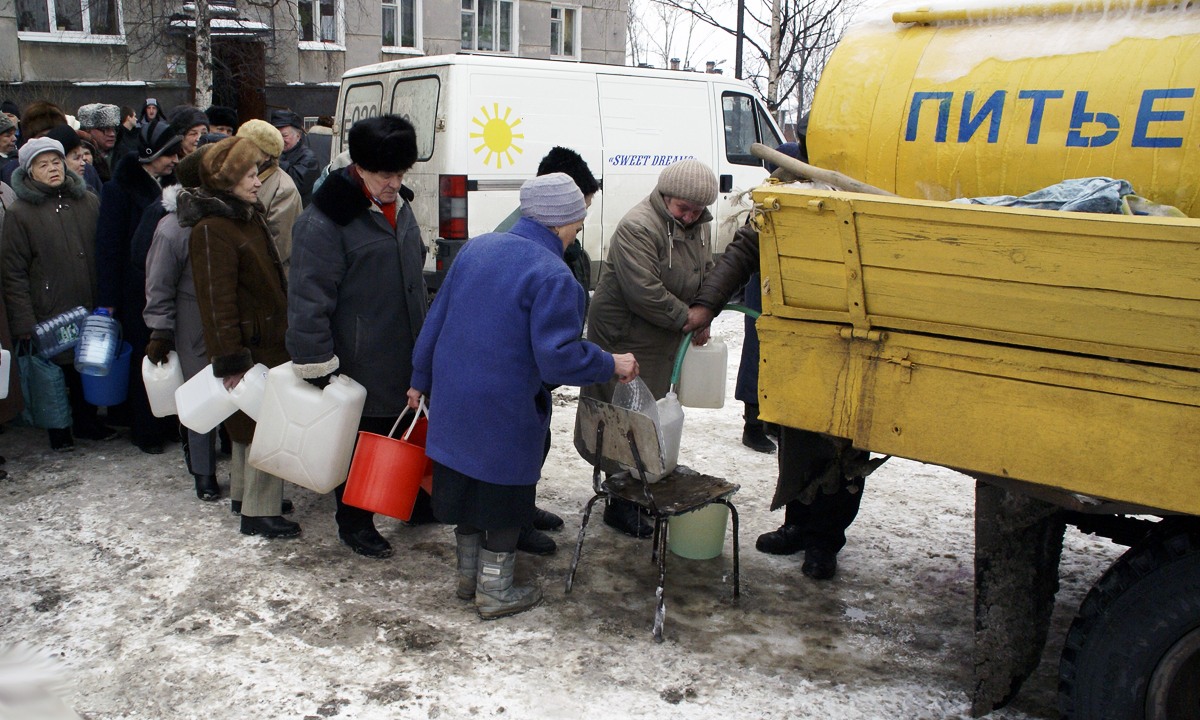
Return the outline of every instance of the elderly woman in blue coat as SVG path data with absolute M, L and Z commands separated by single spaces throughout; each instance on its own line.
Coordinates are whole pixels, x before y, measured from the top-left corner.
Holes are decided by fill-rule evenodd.
M 423 394 L 432 398 L 426 452 L 434 462 L 432 508 L 440 521 L 456 525 L 458 597 L 473 600 L 482 618 L 510 615 L 532 608 L 542 599 L 540 588 L 513 585 L 516 546 L 521 528 L 531 523 L 552 399 L 542 383 L 582 386 L 617 378 L 625 382 L 637 377 L 638 366 L 632 354 L 612 355 L 580 337 L 585 303 L 584 292 L 563 260 L 564 249 L 573 242 L 588 212 L 583 195 L 569 175 L 556 173 L 528 180 L 521 188 L 521 217 L 508 233 L 491 233 L 474 238 L 460 251 L 433 303 L 415 347 L 409 404 L 416 408 Z

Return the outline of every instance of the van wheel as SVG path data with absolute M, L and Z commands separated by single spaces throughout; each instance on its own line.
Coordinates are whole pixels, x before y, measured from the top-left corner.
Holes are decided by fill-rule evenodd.
M 1063 717 L 1068 720 L 1200 720 L 1200 532 L 1194 527 L 1184 531 L 1177 527 L 1174 533 L 1153 533 L 1117 560 L 1090 590 L 1068 632 L 1060 664 L 1059 702 Z

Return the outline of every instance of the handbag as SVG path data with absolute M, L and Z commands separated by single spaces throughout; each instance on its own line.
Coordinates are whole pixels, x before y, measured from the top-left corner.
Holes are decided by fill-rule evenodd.
M 71 428 L 72 416 L 64 374 L 59 366 L 38 356 L 32 340 L 22 340 L 17 342 L 17 366 L 21 390 L 25 400 L 25 408 L 16 420 L 21 424 L 47 429 Z

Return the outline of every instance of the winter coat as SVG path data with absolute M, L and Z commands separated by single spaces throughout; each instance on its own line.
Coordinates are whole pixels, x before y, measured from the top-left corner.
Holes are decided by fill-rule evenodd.
M 0 183 L 0 231 L 2 231 L 4 219 L 8 208 L 16 201 L 16 194 L 7 183 Z
M 267 171 L 266 177 L 260 174 L 261 187 L 258 193 L 258 199 L 266 211 L 266 221 L 278 255 L 283 265 L 285 278 L 289 272 L 292 247 L 292 228 L 303 210 L 303 205 L 298 191 L 294 182 L 288 174 L 274 166 Z
M 0 400 L 0 423 L 7 422 L 18 415 L 24 409 L 24 403 L 21 395 L 18 373 L 10 372 L 8 396 L 4 400 Z M 9 331 L 9 322 L 2 292 L 0 292 L 0 346 L 12 352 L 13 348 Z M 0 183 L 0 233 L 2 231 L 7 208 L 16 201 L 16 194 L 9 185 Z
M 711 215 L 706 211 L 690 227 L 684 227 L 668 212 L 662 195 L 656 191 L 629 210 L 613 233 L 607 258 L 603 264 L 589 311 L 587 338 L 611 353 L 634 353 L 639 365 L 641 376 L 657 400 L 666 395 L 675 356 L 683 339 L 688 307 L 713 265 L 710 232 Z M 590 396 L 608 401 L 615 383 L 609 383 L 603 388 L 585 389 Z
M 180 225 L 192 226 L 189 247 L 195 289 L 203 326 L 205 347 L 215 375 L 222 378 L 245 372 L 258 362 L 273 367 L 289 361 L 284 339 L 287 329 L 286 282 L 259 204 L 250 206 L 225 193 L 214 193 L 201 188 L 193 191 L 183 190 L 177 196 L 177 211 Z M 249 444 L 253 438 L 254 422 L 240 411 L 226 421 L 225 426 L 234 442 Z
M 314 184 L 321 171 L 321 165 L 315 154 L 308 146 L 306 137 L 302 137 L 291 150 L 284 150 L 279 159 L 279 167 L 292 178 L 299 192 L 303 205 L 307 207 L 311 200 Z
M 99 201 L 86 189 L 82 177 L 67 169 L 65 182 L 55 191 L 36 183 L 19 167 L 13 175 L 13 190 L 19 199 L 8 208 L 3 227 L 3 286 L 10 328 L 14 335 L 31 335 L 35 324 L 79 306 L 94 307 L 97 281 L 94 241 Z M 55 360 L 69 362 L 69 353 L 64 353 Z
M 542 383 L 580 385 L 602 382 L 614 376 L 613 356 L 580 337 L 585 294 L 562 259 L 563 245 L 559 237 L 537 222 L 522 217 L 508 233 L 490 233 L 472 239 L 460 250 L 434 301 L 414 352 L 412 386 L 431 398 L 425 453 L 437 462 L 477 480 L 500 485 L 528 485 L 538 482 L 550 420 L 551 396 Z
M 402 186 L 397 208 L 395 229 L 351 176 L 348 168 L 330 174 L 294 226 L 292 262 L 288 302 L 288 349 L 301 376 L 320 377 L 336 370 L 362 384 L 368 391 L 364 415 L 368 417 L 396 416 L 404 410 L 412 369 L 412 353 L 426 316 L 427 293 L 422 274 L 426 249 L 410 205 L 412 191 Z
M 731 242 L 704 281 L 702 286 L 693 299 L 691 304 L 704 306 L 718 315 L 732 296 L 749 281 L 752 274 L 759 272 L 760 266 L 759 243 L 759 234 L 752 224 L 748 223 L 740 228 Z
M 145 300 L 144 264 L 139 273 L 131 258 L 131 246 L 145 209 L 160 198 L 163 186 L 174 184 L 173 176 L 163 178 L 161 184 L 146 171 L 134 153 L 122 159 L 114 172 L 113 179 L 105 184 L 101 194 L 100 215 L 96 231 L 96 256 L 99 279 L 98 306 L 116 308 L 116 315 L 123 325 L 132 323 L 141 326 L 141 315 Z
M 132 130 L 127 130 L 120 124 L 117 128 L 117 139 L 112 149 L 105 160 L 109 165 L 110 173 L 115 173 L 117 166 L 124 157 L 130 153 L 137 153 L 139 145 L 139 130 L 137 126 Z
M 177 198 L 182 186 L 174 185 L 164 190 L 161 202 L 166 214 L 157 225 L 146 261 L 146 306 L 142 317 L 150 330 L 165 330 L 174 332 L 174 343 L 185 378 L 190 378 L 209 364 L 205 347 L 203 329 L 190 260 L 190 245 L 191 227 L 181 226 L 177 212 Z

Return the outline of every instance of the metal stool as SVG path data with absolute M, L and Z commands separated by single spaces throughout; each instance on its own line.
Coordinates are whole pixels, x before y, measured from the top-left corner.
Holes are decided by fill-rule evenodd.
M 680 467 L 654 484 L 640 479 L 663 473 L 665 466 L 657 432 L 652 421 L 644 415 L 585 397 L 580 399 L 579 415 L 584 443 L 578 449 L 593 466 L 593 487 L 595 494 L 586 505 L 565 591 L 571 592 L 587 526 L 595 503 L 602 498 L 611 497 L 634 502 L 655 521 L 651 561 L 657 562 L 659 573 L 653 635 L 655 642 L 661 642 L 665 610 L 664 587 L 668 529 L 667 520 L 671 517 L 700 509 L 712 503 L 718 503 L 730 508 L 733 528 L 734 599 L 740 597 L 739 524 L 737 511 L 728 498 L 740 489 L 740 485 Z M 628 467 L 637 467 L 637 473 L 621 472 L 601 482 L 601 459 L 607 459 Z M 654 450 L 644 456 L 641 448 Z

